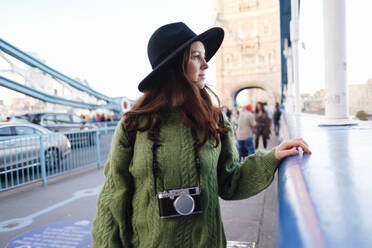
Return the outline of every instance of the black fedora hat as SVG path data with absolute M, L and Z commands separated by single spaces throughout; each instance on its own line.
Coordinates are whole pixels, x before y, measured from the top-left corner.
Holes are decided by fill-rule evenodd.
M 155 86 L 155 82 L 154 78 L 160 75 L 161 69 L 170 63 L 173 59 L 184 51 L 189 45 L 195 41 L 200 41 L 204 44 L 206 52 L 206 61 L 208 61 L 212 58 L 219 48 L 224 38 L 224 32 L 222 28 L 216 27 L 210 29 L 197 36 L 191 29 L 181 22 L 164 25 L 156 30 L 151 37 L 148 43 L 148 55 L 153 71 L 140 82 L 138 89 L 142 92 Z

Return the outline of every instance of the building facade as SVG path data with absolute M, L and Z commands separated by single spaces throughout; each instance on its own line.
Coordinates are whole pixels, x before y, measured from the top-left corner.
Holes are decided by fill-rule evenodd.
M 369 79 L 366 83 L 362 84 L 352 84 L 348 85 L 348 96 L 349 116 L 355 116 L 357 112 L 361 111 L 365 111 L 367 114 L 372 115 L 372 79 Z M 307 113 L 324 114 L 325 110 L 325 89 L 317 90 L 314 95 L 304 94 L 302 96 L 302 110 Z
M 357 112 L 362 110 L 366 112 L 367 114 L 371 115 L 372 113 L 372 79 L 370 79 L 364 84 L 354 84 L 348 85 L 349 101 L 349 114 L 355 116 Z
M 214 8 L 216 15 L 216 25 L 222 27 L 225 31 L 225 39 L 216 57 L 216 76 L 217 82 L 216 86 L 218 94 L 221 96 L 223 104 L 229 107 L 233 107 L 236 94 L 243 89 L 248 88 L 260 88 L 266 91 L 270 97 L 268 103 L 269 105 L 274 106 L 275 102 L 280 101 L 281 85 L 280 58 L 281 58 L 280 43 L 279 1 L 275 0 L 213 0 Z

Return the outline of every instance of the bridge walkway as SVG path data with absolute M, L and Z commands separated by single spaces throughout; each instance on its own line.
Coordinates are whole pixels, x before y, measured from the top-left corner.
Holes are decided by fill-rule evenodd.
M 93 166 L 57 176 L 48 180 L 48 187 L 42 187 L 40 182 L 7 191 L 1 192 L 0 197 L 0 223 L 9 222 L 4 225 L 0 225 L 0 247 L 6 247 L 11 242 L 27 238 L 35 238 L 38 230 L 44 226 L 52 226 L 56 224 L 69 222 L 88 223 L 92 221 L 96 212 L 96 201 L 99 188 L 104 182 L 103 170 Z M 221 201 L 222 215 L 228 241 L 239 241 L 243 243 L 229 242 L 229 247 L 263 247 L 272 248 L 276 247 L 277 197 L 277 180 L 269 188 L 257 195 L 246 200 L 236 201 Z M 268 148 L 273 147 L 277 142 L 277 138 L 273 134 Z M 28 235 L 31 231 L 35 233 Z

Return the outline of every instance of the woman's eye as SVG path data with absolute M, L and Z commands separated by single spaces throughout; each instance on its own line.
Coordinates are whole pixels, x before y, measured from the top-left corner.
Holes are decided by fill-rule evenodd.
M 206 60 L 206 58 L 201 59 L 203 58 L 199 55 L 195 55 L 192 57 L 193 59 L 204 60 L 202 59 Z

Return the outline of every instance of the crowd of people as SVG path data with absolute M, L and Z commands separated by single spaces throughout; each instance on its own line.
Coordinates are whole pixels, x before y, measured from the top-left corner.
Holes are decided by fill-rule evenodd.
M 229 108 L 225 107 L 224 111 L 228 119 L 233 125 L 235 130 L 240 161 L 242 160 L 247 156 L 255 153 L 255 149 L 259 147 L 260 140 L 262 140 L 263 147 L 266 149 L 268 145 L 268 141 L 273 130 L 276 136 L 279 136 L 281 112 L 279 103 L 276 102 L 274 112 L 266 102 L 257 102 L 254 111 L 251 104 L 245 105 L 240 111 L 236 110 L 230 110 Z
M 97 114 L 92 116 L 88 115 L 81 114 L 80 117 L 84 119 L 85 121 L 90 122 L 104 122 L 119 121 L 120 119 L 120 115 L 116 114 L 111 115 L 107 115 L 98 113 Z

